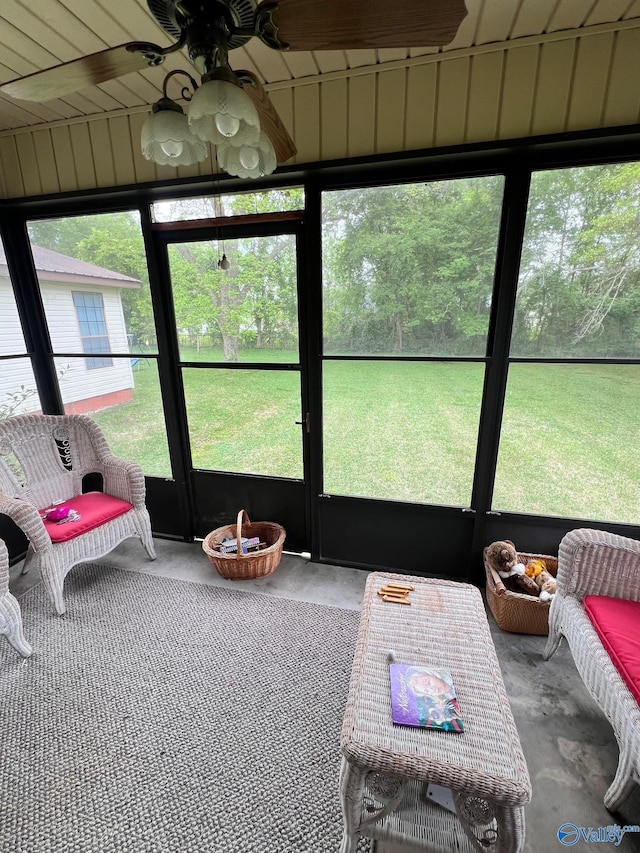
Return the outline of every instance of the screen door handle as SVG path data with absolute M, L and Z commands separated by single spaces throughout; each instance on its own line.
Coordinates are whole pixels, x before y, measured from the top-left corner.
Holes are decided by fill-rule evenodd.
M 304 423 L 306 433 L 311 433 L 311 425 L 310 412 L 306 412 L 304 420 L 294 422 L 298 425 L 303 425 Z

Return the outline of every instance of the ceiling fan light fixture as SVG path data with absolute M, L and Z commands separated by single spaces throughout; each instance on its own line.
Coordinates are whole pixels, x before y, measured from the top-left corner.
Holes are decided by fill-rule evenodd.
M 239 159 L 242 166 L 246 169 L 250 171 L 259 166 L 259 155 L 258 151 L 255 147 L 247 146 L 243 146 L 239 148 Z
M 275 169 L 277 165 L 276 155 L 272 144 L 265 132 L 261 131 L 257 144 L 252 146 L 220 145 L 217 149 L 217 157 L 218 163 L 223 170 L 231 175 L 243 178 L 256 178 L 270 175 Z
M 217 75 L 225 69 L 217 69 L 212 74 L 205 77 L 202 84 L 193 95 L 188 108 L 188 120 L 191 131 L 200 139 L 216 145 L 232 144 L 236 146 L 257 144 L 260 133 L 260 121 L 256 107 L 234 76 L 233 82 L 225 76 L 225 80 Z
M 191 132 L 186 116 L 180 106 L 170 99 L 165 97 L 153 105 L 151 114 L 147 119 L 141 130 L 141 149 L 144 157 L 160 165 L 187 166 L 204 160 L 207 156 L 207 146 Z

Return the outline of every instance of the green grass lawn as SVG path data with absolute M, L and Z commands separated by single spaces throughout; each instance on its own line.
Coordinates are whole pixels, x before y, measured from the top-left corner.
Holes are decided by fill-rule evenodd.
M 330 361 L 324 367 L 324 449 L 325 491 L 340 494 L 466 506 L 470 501 L 484 370 L 484 365 L 465 363 L 348 362 Z M 637 523 L 640 494 L 639 420 L 640 367 L 632 365 L 562 365 L 518 364 L 511 367 L 494 496 L 496 509 Z M 193 369 L 183 371 L 194 467 L 297 478 L 302 476 L 299 388 L 298 372 Z M 139 460 L 148 475 L 171 476 L 155 362 L 150 361 L 134 371 L 135 385 L 133 402 L 95 413 L 116 454 Z M 294 354 L 262 352 L 265 361 L 296 362 Z M 242 359 L 257 362 L 259 353 L 251 350 Z
M 493 504 L 496 509 L 514 509 L 534 513 L 638 523 L 640 500 L 640 406 L 640 367 L 632 365 L 566 365 L 514 364 L 510 372 Z

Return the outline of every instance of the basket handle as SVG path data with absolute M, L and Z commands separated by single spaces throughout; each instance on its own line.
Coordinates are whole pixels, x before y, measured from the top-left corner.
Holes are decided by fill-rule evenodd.
M 505 594 L 507 590 L 501 578 L 497 574 L 493 568 L 490 568 L 491 573 L 491 577 L 494 583 L 495 593 L 500 596 Z
M 237 528 L 236 533 L 237 549 L 236 553 L 238 557 L 243 557 L 242 546 L 242 534 L 243 514 L 246 524 L 248 524 L 251 522 L 247 513 L 244 509 L 241 509 L 238 514 L 237 519 Z
M 505 594 L 507 590 L 502 580 L 494 568 L 487 563 L 485 558 L 485 566 L 487 570 L 487 580 L 490 579 L 493 584 L 495 594 L 500 596 Z M 483 558 L 485 557 L 486 547 L 483 553 Z

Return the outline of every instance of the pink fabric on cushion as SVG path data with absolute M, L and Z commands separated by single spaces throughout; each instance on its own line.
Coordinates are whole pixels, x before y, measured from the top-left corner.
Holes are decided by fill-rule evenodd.
M 44 519 L 45 527 L 53 543 L 67 541 L 91 530 L 127 512 L 132 509 L 132 504 L 107 494 L 96 492 L 90 492 L 65 501 L 63 505 L 79 513 L 80 517 L 77 521 L 72 521 L 61 523 Z
M 586 611 L 605 648 L 636 701 L 640 704 L 640 602 L 604 596 L 589 595 L 584 598 L 583 603 Z

